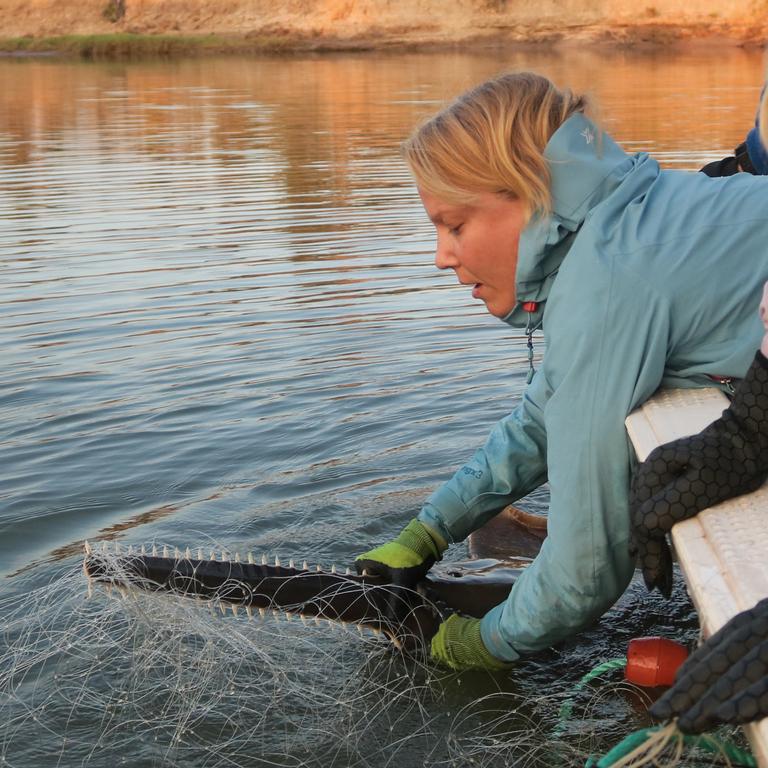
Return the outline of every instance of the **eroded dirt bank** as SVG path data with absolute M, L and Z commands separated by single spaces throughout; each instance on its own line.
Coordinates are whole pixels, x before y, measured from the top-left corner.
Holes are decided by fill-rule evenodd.
M 149 34 L 217 34 L 250 40 L 271 38 L 316 47 L 386 46 L 390 44 L 456 43 L 474 41 L 566 42 L 593 41 L 666 44 L 676 40 L 710 39 L 761 44 L 768 38 L 768 0 L 538 0 L 386 0 L 153 0 L 0 0 L 0 38 L 126 32 Z

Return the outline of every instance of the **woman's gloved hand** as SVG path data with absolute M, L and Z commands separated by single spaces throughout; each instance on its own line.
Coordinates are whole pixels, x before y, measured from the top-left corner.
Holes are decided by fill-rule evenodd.
M 476 669 L 503 670 L 511 667 L 513 662 L 504 662 L 491 655 L 483 643 L 480 631 L 480 619 L 463 617 L 457 614 L 453 614 L 440 624 L 437 632 L 432 638 L 430 648 L 430 656 L 433 661 L 456 670 Z
M 675 684 L 649 710 L 654 719 L 666 720 L 678 716 L 678 728 L 685 733 L 700 733 L 720 724 L 740 725 L 768 716 L 768 599 L 764 599 L 750 610 L 737 615 L 701 646 L 687 659 L 678 672 Z
M 365 571 L 371 575 L 381 576 L 389 583 L 410 588 L 414 587 L 426 574 L 435 562 L 441 558 L 447 544 L 438 533 L 414 518 L 394 540 L 358 556 L 355 561 L 355 566 L 360 575 Z
M 632 480 L 630 492 L 630 509 L 633 541 L 631 551 L 637 555 L 648 590 L 657 588 L 666 596 L 670 596 L 672 584 L 672 559 L 666 537 L 675 523 L 696 515 L 699 511 L 732 497 L 751 492 L 760 487 L 768 476 L 768 359 L 759 351 L 744 379 L 738 385 L 733 400 L 722 416 L 696 435 L 680 439 L 656 448 L 638 468 Z

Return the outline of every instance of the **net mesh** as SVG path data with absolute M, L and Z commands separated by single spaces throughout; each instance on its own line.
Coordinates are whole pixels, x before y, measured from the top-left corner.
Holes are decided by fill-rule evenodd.
M 647 724 L 645 698 L 632 686 L 609 679 L 578 694 L 568 723 L 559 723 L 558 712 L 580 677 L 596 660 L 590 657 L 586 668 L 576 646 L 522 664 L 509 674 L 449 673 L 417 656 L 400 654 L 383 637 L 324 620 L 303 622 L 276 610 L 251 620 L 242 610 L 236 615 L 222 604 L 133 589 L 119 591 L 89 584 L 80 566 L 71 562 L 40 587 L 38 573 L 15 578 L 13 592 L 0 601 L 3 631 L 0 653 L 0 764 L 22 768 L 56 766 L 356 766 L 521 766 L 582 765 L 589 754 L 602 753 L 636 727 Z

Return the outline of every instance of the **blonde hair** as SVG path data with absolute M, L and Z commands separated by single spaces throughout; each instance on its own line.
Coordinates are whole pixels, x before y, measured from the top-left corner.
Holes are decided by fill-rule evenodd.
M 575 113 L 588 111 L 587 97 L 573 94 L 570 90 L 559 90 L 547 78 L 531 72 L 502 74 L 469 90 L 416 129 L 402 145 L 402 153 L 419 186 L 429 193 L 454 204 L 470 204 L 478 193 L 489 192 L 522 200 L 529 218 L 535 211 L 548 211 L 550 207 L 550 173 L 543 152 L 550 137 L 565 120 Z
M 764 89 L 759 109 L 759 116 L 758 120 L 759 124 L 759 133 L 760 139 L 764 147 L 768 150 L 768 89 Z

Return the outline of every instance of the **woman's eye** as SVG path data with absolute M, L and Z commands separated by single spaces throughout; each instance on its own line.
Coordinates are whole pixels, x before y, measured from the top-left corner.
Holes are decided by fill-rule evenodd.
M 458 235 L 463 225 L 459 223 L 459 225 L 452 227 L 449 228 L 449 233 L 454 236 Z

